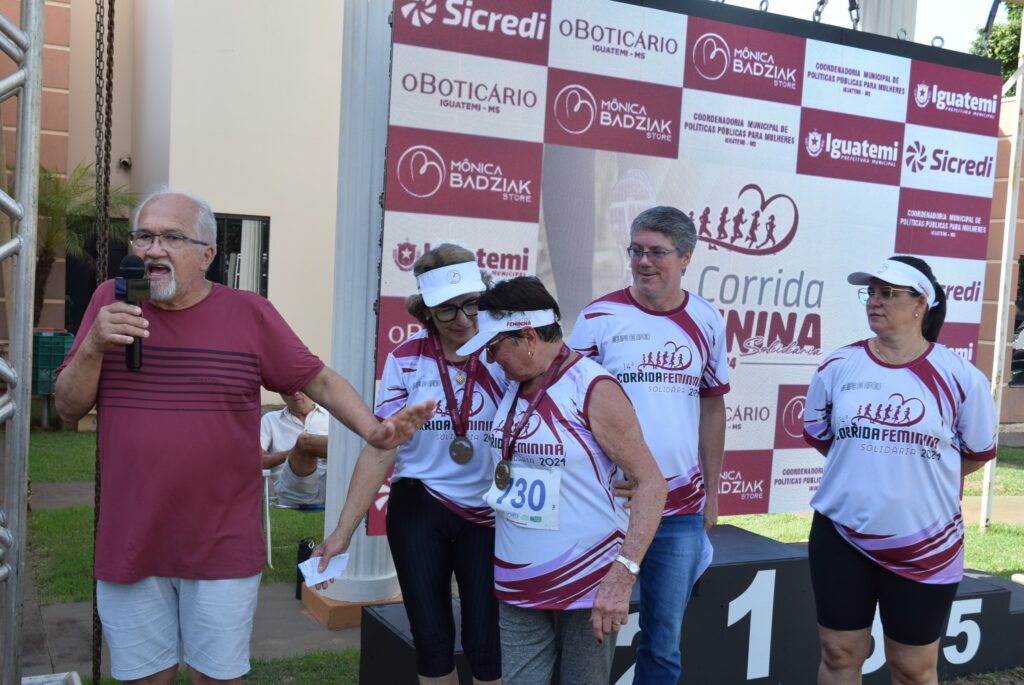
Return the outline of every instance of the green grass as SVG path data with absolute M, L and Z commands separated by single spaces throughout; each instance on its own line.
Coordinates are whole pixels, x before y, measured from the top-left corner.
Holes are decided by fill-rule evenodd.
M 28 533 L 30 560 L 34 570 L 38 602 L 43 606 L 59 603 L 90 601 L 92 596 L 93 528 L 93 509 L 90 505 L 51 510 L 35 510 L 28 519 Z M 273 569 L 265 567 L 262 579 L 264 584 L 283 581 L 294 582 L 298 540 L 310 536 L 319 542 L 323 537 L 324 511 L 310 512 L 271 508 L 271 517 Z
M 242 680 L 247 685 L 283 685 L 305 683 L 315 683 L 323 685 L 355 685 L 358 681 L 359 659 L 359 650 L 352 648 L 336 651 L 326 651 L 312 652 L 299 656 L 276 659 L 253 659 L 251 663 L 252 669 Z M 185 671 L 179 671 L 173 685 L 188 685 L 189 681 Z M 118 681 L 105 677 L 101 679 L 101 685 L 116 685 Z M 92 684 L 91 678 L 84 678 L 83 683 Z
M 1001 446 L 998 449 L 995 483 L 995 495 L 1024 496 L 1024 448 Z M 982 492 L 983 470 L 980 470 L 966 477 L 964 485 L 964 495 L 971 496 L 980 496 Z
M 56 431 L 34 431 L 30 434 L 29 447 L 29 476 L 32 481 L 39 482 L 89 481 L 95 477 L 96 432 Z
M 992 524 L 987 531 L 981 531 L 977 525 L 965 525 L 965 565 L 1009 580 L 1014 573 L 1024 573 L 1024 525 Z M 718 523 L 733 525 L 772 539 L 787 543 L 807 540 L 810 529 L 811 517 L 806 513 L 785 513 L 750 516 L 722 516 Z
M 1024 682 L 1024 668 L 1017 668 L 1009 670 L 986 674 L 980 674 L 964 676 L 959 677 L 952 680 L 942 681 L 944 685 L 1019 685 Z
M 803 541 L 807 540 L 811 522 L 810 513 L 779 513 L 779 514 L 723 516 L 719 518 L 718 524 L 731 525 L 748 530 L 757 534 L 786 543 Z

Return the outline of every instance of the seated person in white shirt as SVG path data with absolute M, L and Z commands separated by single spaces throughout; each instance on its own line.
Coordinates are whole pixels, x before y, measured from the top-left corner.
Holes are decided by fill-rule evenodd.
M 328 412 L 300 391 L 290 395 L 281 395 L 286 404 L 284 408 L 266 413 L 261 420 L 261 444 L 263 451 L 263 469 L 272 469 L 275 477 L 275 489 L 279 504 L 290 507 L 321 505 L 325 503 L 326 489 Z

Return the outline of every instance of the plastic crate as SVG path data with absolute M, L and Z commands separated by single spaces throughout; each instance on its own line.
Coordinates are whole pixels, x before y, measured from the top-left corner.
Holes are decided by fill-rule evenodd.
M 41 395 L 53 395 L 55 386 L 54 371 L 63 361 L 72 347 L 74 336 L 66 331 L 62 330 L 34 330 L 33 338 L 32 394 Z

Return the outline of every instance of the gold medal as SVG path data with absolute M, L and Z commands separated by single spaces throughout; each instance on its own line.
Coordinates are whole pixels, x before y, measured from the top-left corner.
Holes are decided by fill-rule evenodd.
M 474 453 L 474 448 L 472 442 L 464 436 L 458 436 L 449 444 L 449 454 L 452 460 L 458 464 L 463 465 L 471 461 Z
M 509 461 L 502 459 L 495 468 L 494 477 L 495 485 L 500 489 L 504 490 L 509 486 L 511 479 L 511 466 Z

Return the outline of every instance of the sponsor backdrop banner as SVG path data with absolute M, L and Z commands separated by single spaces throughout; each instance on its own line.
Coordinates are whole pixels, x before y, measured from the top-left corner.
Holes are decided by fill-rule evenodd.
M 732 390 L 727 396 L 727 450 L 721 485 L 721 513 L 761 513 L 805 509 L 821 477 L 823 459 L 801 441 L 801 420 L 806 386 L 820 359 L 833 348 L 870 336 L 862 306 L 844 276 L 896 253 L 914 253 L 928 260 L 950 297 L 943 342 L 971 361 L 976 361 L 996 149 L 1000 78 L 989 62 L 926 47 L 707 2 L 673 2 L 671 12 L 626 2 L 570 0 L 395 0 L 377 376 L 388 352 L 421 327 L 404 310 L 404 298 L 416 290 L 411 265 L 429 247 L 448 240 L 464 244 L 497 279 L 526 274 L 541 276 L 560 302 L 567 334 L 581 308 L 598 295 L 629 285 L 628 227 L 636 213 L 658 204 L 676 205 L 691 214 L 700 240 L 682 285 L 718 306 L 725 318 Z M 371 514 L 371 530 L 381 533 L 386 487 Z

